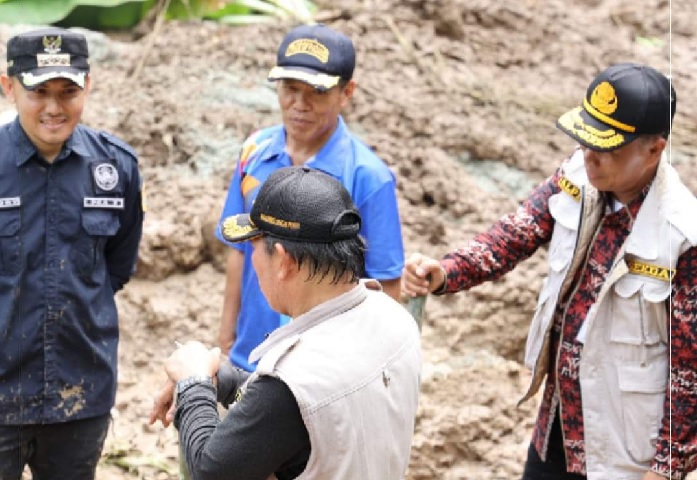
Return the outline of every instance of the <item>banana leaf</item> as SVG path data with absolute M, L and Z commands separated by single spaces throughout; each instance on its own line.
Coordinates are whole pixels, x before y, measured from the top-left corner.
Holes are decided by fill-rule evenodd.
M 15 24 L 54 24 L 67 27 L 77 26 L 95 30 L 110 30 L 131 28 L 141 21 L 156 4 L 158 0 L 0 0 L 0 23 Z M 292 17 L 305 22 L 310 21 L 316 7 L 308 0 L 171 0 L 166 15 L 167 20 L 182 19 L 210 19 L 229 24 L 242 24 L 266 22 L 271 21 L 275 18 L 285 18 Z
M 64 22 L 72 26 L 80 26 L 88 28 L 97 28 L 101 22 L 105 22 L 113 28 L 127 28 L 136 24 L 154 3 L 154 0 L 17 0 L 1 0 L 0 5 L 0 22 L 8 24 L 56 24 L 68 18 L 71 14 L 75 15 L 74 22 Z M 85 13 L 75 12 L 73 11 L 85 8 Z

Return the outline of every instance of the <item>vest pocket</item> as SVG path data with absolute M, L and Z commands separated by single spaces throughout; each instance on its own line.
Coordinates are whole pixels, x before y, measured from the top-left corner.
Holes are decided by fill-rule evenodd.
M 615 295 L 611 298 L 612 311 L 611 316 L 612 320 L 610 336 L 612 342 L 634 345 L 654 345 L 660 342 L 667 343 L 667 311 L 665 303 L 670 294 L 670 286 L 669 282 L 664 282 L 631 274 L 627 274 L 620 279 L 613 286 Z
M 109 237 L 113 236 L 119 231 L 120 221 L 117 212 L 98 210 L 83 210 L 81 221 L 83 231 L 74 244 L 71 253 L 71 260 L 75 267 L 80 278 L 87 284 L 96 285 L 100 283 L 100 278 L 105 277 L 104 266 L 102 261 L 104 246 Z
M 618 366 L 618 378 L 621 397 L 625 437 L 628 453 L 637 463 L 647 463 L 654 457 L 660 422 L 663 416 L 663 405 L 668 379 L 668 367 L 667 358 L 654 360 L 644 366 L 635 364 L 622 365 Z
M 11 275 L 18 273 L 21 266 L 21 247 L 20 234 L 21 218 L 19 209 L 10 209 L 6 210 L 0 210 L 0 274 Z

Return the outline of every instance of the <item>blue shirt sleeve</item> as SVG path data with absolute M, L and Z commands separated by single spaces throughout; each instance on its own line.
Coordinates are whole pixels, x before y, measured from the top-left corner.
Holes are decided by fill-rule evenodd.
M 388 280 L 400 277 L 404 266 L 404 252 L 399 215 L 396 196 L 396 187 L 394 182 L 385 182 L 380 188 L 376 190 L 358 206 L 362 219 L 361 234 L 367 242 L 366 263 L 366 276 L 378 280 Z

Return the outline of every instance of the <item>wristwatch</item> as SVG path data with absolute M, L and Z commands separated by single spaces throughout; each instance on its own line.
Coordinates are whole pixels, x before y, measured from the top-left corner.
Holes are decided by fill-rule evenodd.
M 205 375 L 195 375 L 179 380 L 176 385 L 176 394 L 177 396 L 181 395 L 184 391 L 188 390 L 192 386 L 201 383 L 212 383 L 212 377 Z

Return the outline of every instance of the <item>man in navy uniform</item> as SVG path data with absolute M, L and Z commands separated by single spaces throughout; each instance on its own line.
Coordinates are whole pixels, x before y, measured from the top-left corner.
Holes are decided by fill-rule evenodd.
M 93 480 L 107 431 L 116 390 L 118 323 L 114 296 L 133 274 L 142 230 L 143 214 L 140 177 L 135 152 L 126 144 L 108 133 L 92 130 L 79 123 L 91 84 L 86 37 L 68 30 L 53 28 L 27 32 L 11 38 L 7 44 L 7 73 L 0 77 L 4 95 L 17 107 L 17 119 L 0 127 L 0 479 L 19 480 L 27 464 L 34 480 Z

